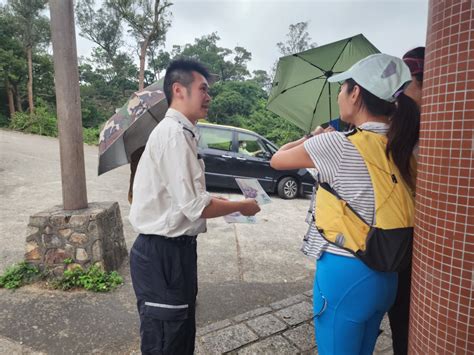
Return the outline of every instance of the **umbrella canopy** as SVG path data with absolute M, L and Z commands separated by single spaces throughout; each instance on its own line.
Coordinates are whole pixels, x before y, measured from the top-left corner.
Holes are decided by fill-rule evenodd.
M 363 35 L 359 34 L 355 36 L 295 54 L 280 58 L 267 105 L 267 109 L 288 120 L 305 131 L 310 132 L 317 126 L 340 115 L 337 103 L 337 96 L 340 84 L 336 83 L 329 83 L 326 78 L 349 69 L 355 63 L 371 54 L 379 53 L 378 49 L 369 42 Z
M 125 105 L 122 107 L 108 120 L 100 133 L 99 144 L 99 161 L 98 174 L 100 175 L 119 166 L 124 165 L 130 162 L 131 154 L 137 149 L 145 145 L 151 132 L 159 122 L 163 119 L 168 107 L 166 99 L 162 89 L 162 81 L 158 81 L 149 86 L 141 91 L 133 93 Z

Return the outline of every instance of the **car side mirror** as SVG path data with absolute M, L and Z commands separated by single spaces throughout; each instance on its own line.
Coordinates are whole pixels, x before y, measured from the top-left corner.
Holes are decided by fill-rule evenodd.
M 268 152 L 262 152 L 264 153 L 260 153 L 259 155 L 262 159 L 263 158 L 267 160 L 270 160 L 272 157 L 272 153 Z

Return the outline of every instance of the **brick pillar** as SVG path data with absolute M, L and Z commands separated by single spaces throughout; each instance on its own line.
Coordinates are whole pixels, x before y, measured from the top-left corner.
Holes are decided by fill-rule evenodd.
M 413 354 L 435 353 L 440 354 L 459 354 L 474 353 L 474 188 L 473 130 L 474 126 L 474 8 L 473 1 L 431 0 L 429 4 L 429 13 L 423 94 L 417 188 L 417 205 L 413 260 L 409 351 Z

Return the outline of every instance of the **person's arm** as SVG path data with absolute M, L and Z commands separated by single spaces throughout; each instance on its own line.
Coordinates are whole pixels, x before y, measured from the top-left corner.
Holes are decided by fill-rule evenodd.
M 298 146 L 305 142 L 309 137 L 308 137 L 305 136 L 295 141 L 287 143 L 279 148 L 278 152 L 282 151 L 285 151 Z
M 305 136 L 296 141 L 288 143 L 282 146 L 273 156 L 270 163 L 271 167 L 277 170 L 288 170 L 302 168 L 316 168 L 311 158 L 304 147 L 303 143 L 310 138 L 320 134 L 334 131 L 334 127 L 330 126 L 325 129 L 319 126 L 308 136 Z
M 320 126 L 317 126 L 314 131 L 309 134 L 304 136 L 296 141 L 290 142 L 280 147 L 279 151 L 289 150 L 290 149 L 300 145 L 313 136 L 328 132 L 334 131 L 334 128 L 331 126 L 329 126 L 325 129 Z
M 314 164 L 309 155 L 306 151 L 303 144 L 300 144 L 286 150 L 280 150 L 275 153 L 271 159 L 270 164 L 271 167 L 277 170 L 289 170 L 303 168 L 315 168 Z
M 260 209 L 257 203 L 254 199 L 247 199 L 240 201 L 233 201 L 225 200 L 220 198 L 212 197 L 210 203 L 202 210 L 201 218 L 212 218 L 219 217 L 230 214 L 235 212 L 239 212 L 243 215 L 248 216 L 252 216 L 259 212 Z

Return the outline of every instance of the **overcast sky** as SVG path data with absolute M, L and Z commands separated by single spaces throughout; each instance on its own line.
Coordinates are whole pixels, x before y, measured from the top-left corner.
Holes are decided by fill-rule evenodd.
M 263 69 L 269 71 L 275 61 L 280 55 L 275 43 L 285 40 L 289 25 L 304 21 L 309 21 L 308 31 L 313 41 L 321 45 L 362 33 L 382 52 L 398 56 L 410 49 L 425 44 L 428 9 L 428 0 L 400 0 L 396 1 L 376 0 L 327 1 L 311 0 L 172 0 L 172 25 L 167 35 L 166 49 L 171 50 L 172 46 L 193 43 L 195 38 L 215 32 L 221 37 L 220 46 L 232 49 L 236 46 L 242 46 L 252 53 L 252 59 L 248 66 L 250 70 Z M 78 54 L 88 56 L 93 44 L 78 35 Z

